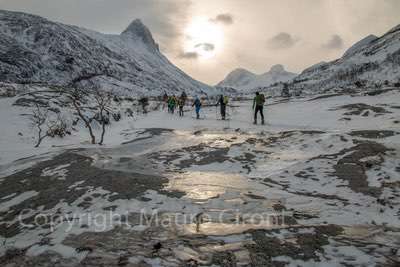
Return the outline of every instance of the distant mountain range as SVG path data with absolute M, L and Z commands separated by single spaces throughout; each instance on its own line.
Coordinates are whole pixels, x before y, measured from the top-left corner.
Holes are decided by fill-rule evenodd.
M 74 26 L 53 22 L 38 16 L 18 12 L 0 11 L 0 82 L 13 83 L 40 83 L 63 86 L 99 87 L 127 94 L 140 95 L 160 95 L 165 91 L 169 93 L 180 93 L 184 91 L 190 94 L 215 94 L 215 88 L 194 80 L 175 66 L 161 53 L 148 28 L 139 20 L 135 20 L 119 35 L 104 34 Z
M 290 86 L 293 89 L 301 89 L 311 92 L 334 89 L 341 89 L 345 90 L 355 86 L 373 86 L 385 84 L 394 84 L 400 82 L 400 24 L 380 37 L 370 35 L 355 44 L 347 50 L 341 58 L 330 62 L 322 62 L 310 67 L 305 70 L 291 81 Z
M 227 77 L 216 86 L 221 87 L 227 87 L 234 88 L 242 92 L 248 92 L 256 88 L 263 87 L 267 87 L 275 83 L 282 82 L 286 82 L 293 79 L 297 74 L 286 71 L 282 65 L 273 65 L 269 71 L 259 75 L 251 72 L 245 69 L 238 68 L 227 75 Z
M 362 39 L 347 50 L 341 58 L 330 62 L 321 62 L 305 69 L 302 73 L 298 75 L 285 71 L 281 65 L 277 65 L 271 68 L 269 72 L 259 75 L 253 73 L 244 69 L 237 69 L 232 72 L 217 86 L 233 88 L 245 93 L 252 92 L 261 88 L 278 89 L 278 91 L 282 88 L 282 84 L 275 83 L 283 82 L 289 84 L 289 89 L 297 91 L 300 90 L 310 93 L 316 93 L 333 89 L 342 90 L 346 90 L 357 86 L 362 87 L 368 87 L 386 84 L 400 84 L 400 25 L 380 37 L 370 35 Z

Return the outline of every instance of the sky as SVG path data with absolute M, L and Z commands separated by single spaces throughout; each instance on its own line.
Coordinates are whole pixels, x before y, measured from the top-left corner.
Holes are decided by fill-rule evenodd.
M 151 31 L 162 52 L 177 66 L 196 79 L 213 85 L 221 81 L 228 73 L 237 68 L 243 68 L 258 74 L 268 71 L 274 64 L 283 64 L 288 71 L 299 73 L 304 69 L 319 62 L 332 60 L 341 56 L 351 45 L 370 34 L 381 35 L 400 23 L 400 0 L 0 0 L 0 9 L 21 11 L 42 16 L 51 20 L 79 26 L 106 33 L 119 34 L 135 19 L 139 18 Z

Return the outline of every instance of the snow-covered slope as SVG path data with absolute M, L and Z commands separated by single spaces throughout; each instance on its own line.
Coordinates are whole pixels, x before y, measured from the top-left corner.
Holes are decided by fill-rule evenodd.
M 349 57 L 353 55 L 372 42 L 378 39 L 378 37 L 374 35 L 368 35 L 368 36 L 359 41 L 352 46 L 344 53 L 343 57 Z
M 355 44 L 347 50 L 343 57 L 328 63 L 323 62 L 306 69 L 291 82 L 291 89 L 303 89 L 312 92 L 321 91 L 332 89 L 347 89 L 355 86 L 357 81 L 359 85 L 368 86 L 374 86 L 384 84 L 394 84 L 400 82 L 400 25 L 380 37 L 370 35 Z
M 165 91 L 172 93 L 177 93 L 185 90 L 190 93 L 214 93 L 214 88 L 194 80 L 175 66 L 161 53 L 148 28 L 139 20 L 135 20 L 119 35 L 108 35 L 73 26 L 53 22 L 35 15 L 0 10 L 0 81 L 12 83 L 42 83 L 66 86 L 87 86 L 100 87 L 125 93 L 158 95 Z
M 217 86 L 224 87 L 232 87 L 242 91 L 249 91 L 256 88 L 263 87 L 267 87 L 274 83 L 281 82 L 285 82 L 294 78 L 297 74 L 286 71 L 282 65 L 274 65 L 268 72 L 258 75 L 244 69 L 237 69 L 233 71 L 222 81 Z
M 257 75 L 245 69 L 241 68 L 237 68 L 228 74 L 225 79 L 218 84 L 218 86 L 224 86 L 235 87 L 240 88 L 247 87 L 256 79 Z

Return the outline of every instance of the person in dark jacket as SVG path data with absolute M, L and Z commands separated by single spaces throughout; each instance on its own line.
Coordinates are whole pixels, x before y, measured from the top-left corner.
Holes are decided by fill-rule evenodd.
M 181 96 L 178 100 L 179 114 L 180 117 L 183 117 L 184 115 L 184 109 L 186 98 L 185 98 Z
M 227 101 L 227 97 L 225 97 L 222 95 L 220 95 L 220 97 L 216 105 L 216 106 L 220 105 L 220 112 L 222 120 L 225 120 L 226 118 L 226 111 Z
M 258 112 L 260 112 L 261 118 L 261 122 L 264 126 L 265 121 L 264 120 L 263 108 L 265 101 L 265 97 L 264 95 L 259 93 L 260 92 L 256 92 L 256 95 L 253 101 L 254 117 L 254 124 L 257 124 L 257 116 Z
M 169 98 L 167 93 L 164 91 L 164 94 L 162 98 L 163 104 L 163 105 L 162 109 L 165 110 L 165 107 L 168 106 L 168 102 Z M 169 111 L 169 106 L 168 108 L 168 113 Z
M 187 98 L 187 94 L 183 91 L 180 97 L 181 98 L 185 100 L 185 102 Z

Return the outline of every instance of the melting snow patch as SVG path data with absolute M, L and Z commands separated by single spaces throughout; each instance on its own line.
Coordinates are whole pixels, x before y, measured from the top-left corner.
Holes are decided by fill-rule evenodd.
M 66 168 L 70 166 L 70 164 L 64 164 L 66 165 L 61 165 L 55 168 L 45 168 L 42 172 L 41 176 L 54 177 L 55 177 L 60 180 L 65 180 L 67 175 L 68 171 Z
M 6 200 L 13 197 L 17 195 L 17 193 L 13 193 L 11 194 L 1 198 L 1 200 Z
M 0 203 L 0 212 L 2 212 L 6 211 L 11 207 L 17 205 L 22 202 L 35 196 L 39 194 L 38 192 L 34 191 L 27 191 L 5 202 Z
M 68 189 L 73 189 L 77 187 L 86 181 L 83 180 L 81 181 L 75 182 L 75 183 L 68 187 Z

